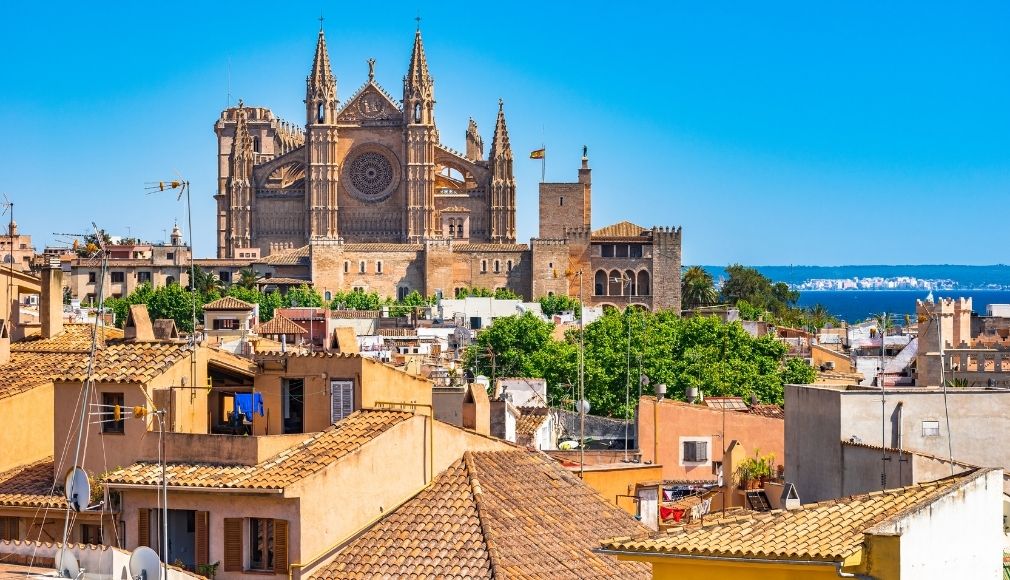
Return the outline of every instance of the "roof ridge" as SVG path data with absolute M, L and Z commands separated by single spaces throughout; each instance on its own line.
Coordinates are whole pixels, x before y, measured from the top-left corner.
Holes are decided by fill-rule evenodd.
M 484 543 L 487 549 L 492 577 L 505 577 L 505 573 L 497 547 L 483 515 L 487 508 L 483 504 L 483 491 L 477 473 L 472 451 L 464 451 L 463 462 L 466 469 L 479 525 Z

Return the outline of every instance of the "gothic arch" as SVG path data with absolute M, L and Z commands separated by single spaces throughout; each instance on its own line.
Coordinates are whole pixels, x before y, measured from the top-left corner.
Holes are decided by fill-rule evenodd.
M 607 273 L 603 270 L 598 270 L 595 275 L 594 282 L 594 295 L 601 296 L 605 296 L 607 288 Z
M 269 189 L 275 189 L 304 188 L 305 170 L 305 165 L 298 161 L 293 161 L 279 166 L 268 175 L 265 181 L 264 186 Z
M 624 296 L 624 284 L 622 278 L 622 273 L 616 269 L 609 272 L 608 277 L 608 290 L 607 295 L 614 296 Z
M 642 270 L 638 272 L 637 283 L 638 295 L 643 296 L 647 296 L 651 295 L 651 276 L 647 270 Z
M 628 296 L 636 296 L 638 287 L 637 282 L 637 278 L 635 272 L 631 270 L 626 270 L 621 282 L 623 288 L 627 293 Z

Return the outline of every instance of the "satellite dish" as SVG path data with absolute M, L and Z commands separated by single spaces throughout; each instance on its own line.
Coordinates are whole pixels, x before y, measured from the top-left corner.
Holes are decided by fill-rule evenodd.
M 90 482 L 87 474 L 81 467 L 76 467 L 68 473 L 65 484 L 65 496 L 69 506 L 76 512 L 86 510 L 90 501 L 91 491 Z
M 151 547 L 141 546 L 132 551 L 129 561 L 129 570 L 131 578 L 141 580 L 161 580 L 162 564 L 158 555 Z
M 61 548 L 56 555 L 55 562 L 58 573 L 60 577 L 69 578 L 77 578 L 81 571 L 79 564 L 73 553 Z

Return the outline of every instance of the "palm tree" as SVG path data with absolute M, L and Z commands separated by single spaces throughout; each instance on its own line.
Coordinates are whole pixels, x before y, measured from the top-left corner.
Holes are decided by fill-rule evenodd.
M 215 292 L 221 292 L 224 287 L 223 282 L 213 272 L 207 271 L 198 266 L 194 266 L 194 288 L 199 292 L 206 295 Z
M 830 322 L 832 321 L 832 317 L 825 306 L 819 303 L 817 303 L 809 308 L 808 313 L 810 322 L 815 330 L 820 330 Z
M 243 289 L 252 290 L 256 288 L 259 279 L 259 275 L 252 267 L 246 267 L 239 270 L 239 278 L 236 284 Z
M 879 329 L 879 333 L 882 337 L 888 335 L 889 331 L 893 330 L 894 324 L 893 319 L 885 313 L 873 316 L 873 320 L 876 322 Z
M 682 290 L 681 294 L 682 308 L 686 310 L 701 306 L 715 304 L 718 298 L 712 276 L 703 268 L 699 266 L 691 266 L 684 273 L 682 277 Z

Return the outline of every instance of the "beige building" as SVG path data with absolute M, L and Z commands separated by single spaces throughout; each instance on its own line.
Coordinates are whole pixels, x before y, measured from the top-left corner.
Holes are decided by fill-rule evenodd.
M 442 144 L 435 118 L 434 84 L 418 29 L 403 84 L 402 99 L 396 100 L 375 79 L 374 60 L 370 60 L 367 80 L 342 104 L 337 97 L 337 82 L 331 70 L 325 37 L 321 30 L 307 83 L 305 128 L 280 120 L 268 108 L 239 106 L 225 109 L 214 127 L 218 138 L 218 260 L 280 261 L 301 269 L 283 275 L 310 279 L 321 294 L 357 289 L 400 298 L 415 290 L 425 295 L 452 296 L 460 287 L 507 288 L 529 299 L 552 294 L 578 295 L 581 290 L 589 304 L 680 309 L 680 228 L 644 228 L 625 222 L 594 231 L 591 227 L 591 174 L 585 149 L 576 182 L 540 184 L 540 233 L 527 244 L 516 242 L 516 184 L 504 106 L 500 100 L 488 154 L 476 123 L 471 119 L 465 131 L 465 153 Z

